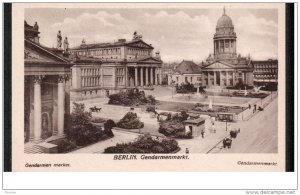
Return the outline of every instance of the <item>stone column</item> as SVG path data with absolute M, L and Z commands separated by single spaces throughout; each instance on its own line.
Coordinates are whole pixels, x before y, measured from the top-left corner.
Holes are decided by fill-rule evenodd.
M 157 85 L 157 79 L 156 72 L 156 68 L 154 68 L 154 85 Z
M 216 83 L 217 79 L 216 75 L 216 71 L 212 72 L 214 73 L 214 83 L 215 87 L 217 84 Z
M 223 75 L 222 71 L 219 72 L 220 76 L 219 78 L 220 82 L 220 86 L 223 86 L 223 81 L 222 77 L 223 79 Z
M 153 68 L 150 68 L 150 81 L 152 85 L 154 84 L 153 81 Z
M 35 76 L 34 79 L 34 141 L 37 142 L 41 141 L 42 129 L 42 123 L 41 118 L 42 112 L 41 107 L 42 109 L 41 102 L 41 83 L 43 76 L 39 75 L 41 76 Z
M 100 78 L 101 84 L 99 85 L 103 86 L 103 68 L 101 68 L 101 76 Z
M 226 71 L 226 86 L 229 86 L 228 73 L 228 71 Z
M 147 87 L 149 83 L 147 82 L 149 81 L 148 78 L 148 67 L 146 67 L 145 69 L 146 73 L 145 71 L 146 76 L 145 80 L 146 79 L 145 85 L 146 84 Z
M 162 82 L 162 71 L 160 67 L 159 69 L 159 83 L 161 86 Z
M 245 72 L 242 72 L 242 78 L 243 84 L 246 84 L 245 79 Z
M 208 80 L 208 82 L 207 84 L 210 88 L 211 84 L 210 72 L 208 70 L 207 74 L 208 72 L 207 76 Z
M 134 85 L 135 87 L 138 86 L 138 76 L 137 67 L 135 67 L 135 81 Z
M 65 76 L 59 76 L 58 81 L 58 98 L 57 102 L 58 108 L 58 135 L 64 135 L 64 123 L 65 105 Z
M 214 54 L 216 54 L 216 49 L 217 49 L 216 45 L 216 41 L 214 41 Z
M 140 74 L 140 86 L 144 86 L 143 72 L 143 67 L 141 67 Z
M 235 72 L 233 70 L 232 74 L 233 84 L 234 87 L 236 83 L 235 82 Z

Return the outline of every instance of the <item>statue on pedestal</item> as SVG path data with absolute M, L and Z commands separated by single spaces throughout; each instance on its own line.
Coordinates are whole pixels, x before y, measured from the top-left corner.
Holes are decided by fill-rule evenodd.
M 61 31 L 59 30 L 57 34 L 57 49 L 61 49 L 62 44 L 62 40 Z

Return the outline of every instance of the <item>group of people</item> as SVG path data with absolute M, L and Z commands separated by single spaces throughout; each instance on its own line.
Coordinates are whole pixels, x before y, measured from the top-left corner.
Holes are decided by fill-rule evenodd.
M 263 111 L 264 110 L 260 105 L 257 109 L 257 105 L 255 104 L 254 103 L 253 109 L 253 113 L 254 113 L 258 110 L 259 111 Z M 251 109 L 251 105 L 249 104 L 248 108 Z

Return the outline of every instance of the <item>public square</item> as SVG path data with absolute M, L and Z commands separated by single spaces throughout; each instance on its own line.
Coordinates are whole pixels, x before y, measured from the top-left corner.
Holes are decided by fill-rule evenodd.
M 245 117 L 233 122 L 228 122 L 226 132 L 226 122 L 216 121 L 215 124 L 216 134 L 206 130 L 203 139 L 200 135 L 191 139 L 176 139 L 181 149 L 177 153 L 185 153 L 188 147 L 189 153 L 276 153 L 278 150 L 277 118 L 278 108 L 277 97 L 273 94 L 272 100 L 270 95 L 263 100 L 252 98 L 245 98 L 244 102 L 240 102 L 239 106 L 247 107 L 249 103 L 258 105 L 262 104 L 264 111 L 258 111 L 254 113 L 250 109 L 243 110 Z M 103 153 L 104 149 L 117 143 L 124 143 L 134 141 L 140 135 L 145 134 L 149 134 L 155 137 L 164 137 L 164 135 L 158 132 L 159 124 L 156 119 L 151 117 L 151 113 L 147 113 L 144 108 L 137 109 L 135 111 L 140 119 L 145 124 L 144 128 L 138 129 L 126 129 L 114 128 L 113 132 L 116 135 L 111 139 L 99 142 L 72 152 L 73 153 Z M 152 90 L 145 90 L 146 95 L 154 95 L 158 101 L 163 100 L 166 105 L 175 103 L 176 106 L 173 105 L 165 106 L 158 103 L 157 112 L 164 111 L 178 112 L 181 110 L 189 110 L 196 103 L 201 103 L 205 104 L 208 103 L 194 100 L 188 101 L 180 98 L 176 99 L 172 98 L 172 91 L 171 87 L 157 86 Z M 78 101 L 78 103 L 84 103 L 87 111 L 91 107 L 95 106 L 101 108 L 101 112 L 93 112 L 93 116 L 116 121 L 120 120 L 130 109 L 130 107 L 110 105 L 107 103 L 110 98 L 97 98 L 93 99 Z M 240 129 L 240 132 L 235 139 L 233 139 L 231 149 L 223 148 L 222 141 L 225 138 L 230 137 L 229 132 L 233 129 Z M 189 94 L 173 94 L 174 97 L 187 97 Z M 219 95 L 219 101 L 216 106 L 229 105 L 225 103 L 221 104 L 222 99 Z M 231 97 L 224 97 L 226 102 Z M 239 111 L 238 116 L 243 115 Z

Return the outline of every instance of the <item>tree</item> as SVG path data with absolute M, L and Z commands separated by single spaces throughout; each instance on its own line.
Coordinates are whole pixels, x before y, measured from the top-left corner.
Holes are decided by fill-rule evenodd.
M 116 125 L 114 121 L 110 119 L 108 120 L 104 123 L 104 133 L 107 134 L 107 135 L 113 137 L 111 136 L 115 136 L 114 135 L 112 131 L 112 128 L 115 127 L 116 127 Z

